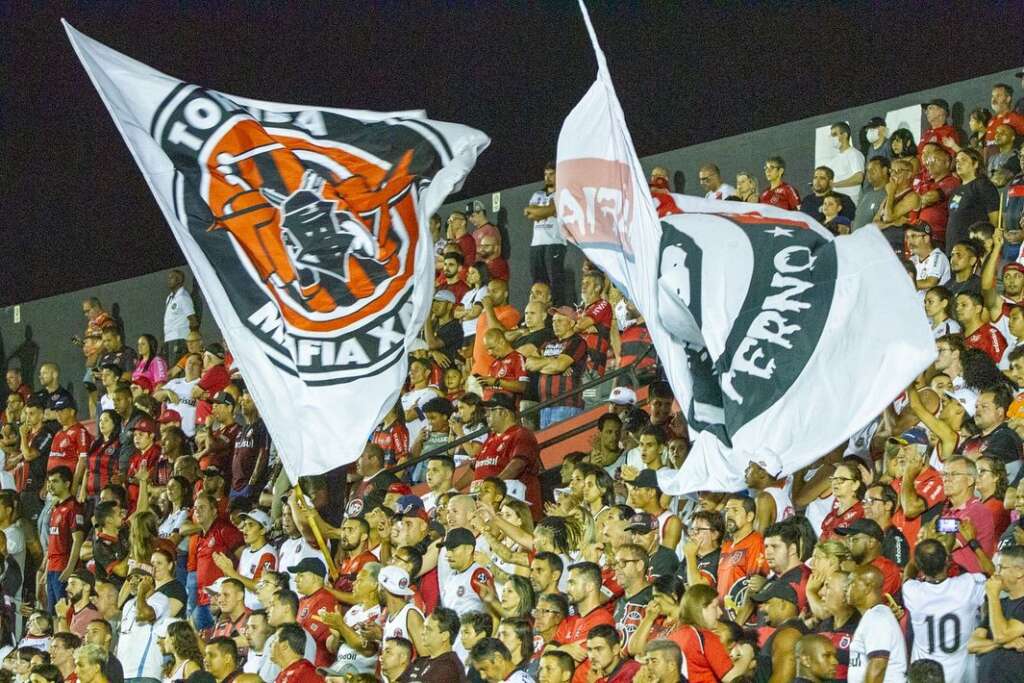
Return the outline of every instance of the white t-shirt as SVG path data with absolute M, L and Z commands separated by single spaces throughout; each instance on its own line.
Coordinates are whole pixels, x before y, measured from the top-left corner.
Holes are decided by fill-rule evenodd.
M 969 573 L 950 578 L 938 584 L 909 579 L 903 586 L 902 594 L 905 607 L 909 613 L 914 637 L 911 658 L 912 662 L 921 659 L 933 659 L 943 666 L 946 680 L 973 683 L 976 679 L 976 657 L 967 653 L 967 643 L 970 636 L 978 626 L 980 613 L 985 600 L 985 575 L 978 573 Z
M 6 453 L 1 451 L 0 452 L 0 490 L 16 490 L 16 484 L 12 472 L 7 471 L 6 466 Z
M 932 331 L 934 338 L 937 339 L 948 334 L 953 334 L 960 333 L 962 329 L 961 325 L 955 320 L 948 318 L 947 319 L 932 327 Z
M 297 565 L 303 559 L 307 558 L 320 559 L 322 556 L 319 549 L 309 544 L 303 537 L 293 539 L 289 538 L 281 544 L 278 554 L 278 566 L 281 567 L 281 571 L 288 571 L 288 567 Z M 290 573 L 290 590 L 296 593 L 295 575 Z
M 153 623 L 141 623 L 137 621 L 136 606 L 136 597 L 132 597 L 123 605 L 121 617 L 116 655 L 123 667 L 125 678 L 162 678 L 162 655 L 156 641 L 156 625 L 169 614 L 169 600 L 163 593 L 154 593 L 145 600 L 155 612 L 156 617 Z
M 193 303 L 190 295 L 183 287 L 179 287 L 176 291 L 168 295 L 165 305 L 164 320 L 164 341 L 181 340 L 185 339 L 189 331 L 188 317 L 195 314 Z
M 180 377 L 167 381 L 162 388 L 173 392 L 180 400 L 176 403 L 167 403 L 167 408 L 177 412 L 182 416 L 181 427 L 186 436 L 193 437 L 195 433 L 196 411 L 197 400 L 191 397 L 192 390 L 198 384 L 200 377 L 190 381 Z
M 466 292 L 463 296 L 460 302 L 461 306 L 468 310 L 478 303 L 482 303 L 483 298 L 487 295 L 487 287 L 477 287 Z M 480 316 L 475 316 L 469 319 L 463 319 L 462 324 L 464 337 L 468 338 L 476 334 L 477 321 Z
M 337 670 L 347 665 L 353 666 L 358 673 L 374 673 L 379 657 L 378 655 L 364 656 L 350 646 L 342 639 L 339 646 L 336 659 L 331 668 Z M 355 629 L 357 626 L 375 624 L 383 626 L 384 618 L 382 609 L 379 604 L 368 608 L 357 604 L 352 606 L 345 612 L 344 621 L 349 627 Z
M 531 246 L 557 245 L 566 245 L 565 239 L 561 234 L 559 222 L 557 215 L 533 222 L 533 234 Z M 554 195 L 540 189 L 532 195 L 529 204 L 533 206 L 546 206 L 552 203 Z
M 861 683 L 865 680 L 869 662 L 869 655 L 887 654 L 888 662 L 883 681 L 887 683 L 904 683 L 906 677 L 907 663 L 906 645 L 902 631 L 891 611 L 885 604 L 877 604 L 864 614 L 855 631 L 849 652 L 848 683 Z
M 267 571 L 275 571 L 278 567 L 278 552 L 270 543 L 265 543 L 262 547 L 254 551 L 247 546 L 243 550 L 239 558 L 237 570 L 241 576 L 250 579 L 256 579 Z M 255 593 L 247 588 L 245 592 L 245 607 L 251 610 L 256 610 L 264 607 Z
M 24 583 L 25 575 L 26 543 L 24 533 L 21 528 L 19 523 L 15 522 L 14 524 L 2 530 L 6 537 L 7 547 L 7 554 L 13 557 L 17 563 L 21 571 Z M 20 603 L 20 595 L 15 597 L 19 598 L 18 602 Z
M 478 586 L 489 583 L 493 586 L 493 579 L 488 571 L 474 562 L 466 569 L 459 573 L 452 572 L 444 583 L 440 585 L 440 604 L 444 607 L 451 609 L 461 616 L 473 611 L 484 611 L 484 605 L 478 593 Z
M 936 248 L 923 261 L 916 253 L 911 255 L 911 262 L 915 265 L 916 271 L 916 280 L 920 281 L 933 277 L 938 278 L 938 285 L 944 285 L 950 280 L 951 274 L 950 264 L 948 258 L 941 250 Z M 921 299 L 923 300 L 927 290 L 919 290 L 918 293 Z
M 440 395 L 435 387 L 429 386 L 422 389 L 415 389 L 401 395 L 402 410 L 407 411 L 421 405 L 434 398 Z M 407 420 L 405 424 L 408 432 L 410 444 L 414 443 L 420 432 L 426 425 L 426 420 L 417 418 L 413 420 Z
M 865 165 L 865 159 L 863 154 L 853 146 L 842 152 L 835 155 L 827 164 L 834 172 L 834 183 L 842 181 L 856 174 L 864 171 Z M 861 185 L 847 187 L 833 187 L 836 192 L 845 194 L 851 198 L 855 204 L 859 200 L 861 192 Z
M 705 196 L 706 199 L 717 200 L 725 200 L 726 198 L 737 194 L 736 189 L 727 183 L 722 183 L 717 190 L 707 192 Z

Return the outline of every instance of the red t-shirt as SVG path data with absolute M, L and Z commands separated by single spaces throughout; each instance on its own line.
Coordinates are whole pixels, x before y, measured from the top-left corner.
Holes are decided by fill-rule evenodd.
M 196 551 L 195 556 L 198 593 L 198 604 L 203 605 L 209 604 L 210 598 L 205 588 L 211 585 L 224 574 L 213 561 L 213 554 L 219 552 L 231 557 L 234 551 L 245 542 L 240 531 L 229 522 L 219 518 L 213 522 L 208 532 L 196 534 Z
M 941 476 L 938 471 L 931 467 L 926 467 L 917 476 L 914 481 L 915 493 L 925 501 L 926 511 L 943 502 L 945 498 Z M 893 525 L 900 530 L 913 548 L 916 543 L 922 520 L 923 513 L 914 519 L 907 519 L 901 506 L 895 512 L 892 519 Z M 902 477 L 891 482 L 893 488 L 898 496 L 902 486 Z
M 74 498 L 70 497 L 54 507 L 51 513 L 48 534 L 47 559 L 47 570 L 53 572 L 62 572 L 67 568 L 73 543 L 73 534 L 77 531 L 81 530 L 84 524 L 84 517 L 81 506 Z
M 159 460 L 161 455 L 159 443 L 155 442 L 144 452 L 135 450 L 129 458 L 127 474 L 128 479 L 126 488 L 127 492 L 129 512 L 134 511 L 138 502 L 139 492 L 139 484 L 133 481 L 144 462 L 149 474 L 148 479 L 150 484 L 155 484 Z
M 519 425 L 512 425 L 503 434 L 490 434 L 475 458 L 474 480 L 482 480 L 488 477 L 499 475 L 512 460 L 518 458 L 524 460 L 525 466 L 516 478 L 524 484 L 526 500 L 530 505 L 532 515 L 536 521 L 542 513 L 542 501 L 539 475 L 542 468 L 537 440 L 531 431 Z
M 512 351 L 503 357 L 495 359 L 490 365 L 488 377 L 505 380 L 527 382 L 529 378 L 525 365 L 525 358 L 518 351 Z M 485 387 L 483 396 L 484 400 L 489 400 L 498 389 L 497 387 Z M 522 392 L 514 392 L 503 387 L 500 391 L 521 395 Z
M 800 203 L 800 197 L 793 187 L 787 183 L 783 182 L 776 188 L 768 187 L 760 196 L 760 203 L 767 204 L 790 210 L 798 210 Z
M 510 278 L 510 268 L 507 260 L 499 256 L 485 262 L 490 279 L 500 279 L 508 282 Z
M 371 437 L 371 441 L 384 451 L 387 465 L 397 464 L 405 460 L 409 453 L 409 436 L 408 429 L 402 424 L 396 421 L 391 426 L 386 428 L 382 427 L 378 428 Z
M 298 623 L 310 634 L 316 644 L 316 664 L 319 668 L 328 666 L 334 661 L 334 657 L 327 648 L 326 642 L 330 635 L 330 629 L 324 624 L 313 619 L 313 616 L 318 614 L 321 609 L 331 612 L 335 612 L 339 603 L 326 589 L 322 588 L 312 594 L 304 597 L 300 600 L 297 618 Z
M 230 374 L 227 368 L 224 364 L 218 364 L 209 368 L 203 372 L 198 382 L 198 386 L 210 394 L 211 398 L 217 393 L 227 387 L 230 382 Z
M 379 559 L 372 553 L 367 550 L 360 554 L 353 557 L 347 558 L 338 566 L 338 577 L 334 585 L 336 589 L 346 592 L 351 592 L 354 580 L 363 567 L 367 564 L 373 562 L 379 562 Z
M 68 467 L 73 474 L 76 469 L 79 456 L 88 452 L 91 436 L 82 424 L 76 422 L 67 428 L 63 429 L 54 436 L 47 461 L 47 471 L 51 471 L 60 466 Z
M 737 543 L 727 539 L 722 545 L 717 574 L 717 587 L 719 596 L 723 597 L 728 594 L 734 583 L 746 576 L 754 574 L 767 574 L 769 570 L 765 556 L 763 537 L 759 532 L 752 532 Z
M 996 539 L 999 539 L 1009 526 L 1011 519 L 1010 513 L 1005 507 L 1002 501 L 994 496 L 992 496 L 981 502 L 991 512 L 994 529 L 994 535 Z
M 552 640 L 560 645 L 575 643 L 581 643 L 586 649 L 586 641 L 587 635 L 592 628 L 603 624 L 615 626 L 615 620 L 608 610 L 599 605 L 584 616 L 575 615 L 567 617 L 557 628 Z
M 986 142 L 993 142 L 996 130 L 1001 125 L 1010 125 L 1015 131 L 1017 136 L 1024 135 L 1024 116 L 1014 111 L 1010 111 L 1003 114 L 993 116 L 986 129 L 985 138 Z
M 824 541 L 831 539 L 835 534 L 836 528 L 845 528 L 849 526 L 856 520 L 864 517 L 865 513 L 862 503 L 858 501 L 841 515 L 838 510 L 838 501 L 834 500 L 832 508 L 828 515 L 825 518 L 822 524 L 819 540 Z
M 983 351 L 996 363 L 1000 362 L 1007 346 L 1007 342 L 1001 332 L 989 323 L 984 323 L 972 334 L 964 339 L 964 345 L 968 348 L 979 349 Z
M 325 679 L 317 673 L 317 667 L 304 658 L 300 658 L 279 673 L 274 683 L 325 683 Z
M 930 128 L 923 131 L 918 146 L 918 158 L 920 159 L 923 153 L 924 145 L 931 143 L 938 144 L 944 148 L 950 156 L 951 160 L 958 153 L 952 148 L 945 145 L 942 141 L 945 138 L 952 138 L 958 145 L 960 141 L 960 134 L 952 125 L 946 124 L 936 128 Z
M 438 278 L 435 288 L 451 291 L 454 295 L 456 299 L 456 303 L 460 302 L 464 296 L 469 290 L 468 284 L 463 280 L 461 276 L 453 283 L 449 283 L 442 273 Z
M 932 238 L 941 243 L 945 233 L 949 212 L 948 201 L 950 196 L 960 185 L 960 179 L 953 174 L 949 174 L 938 181 L 928 179 L 920 183 L 916 191 L 920 196 L 936 190 L 940 192 L 941 198 L 937 202 L 921 209 L 918 214 L 918 218 L 929 225 L 932 229 Z
M 607 361 L 607 357 L 610 347 L 610 327 L 612 323 L 613 313 L 611 305 L 605 299 L 599 299 L 591 303 L 581 314 L 593 320 L 597 331 L 592 333 L 585 333 L 583 336 L 588 348 L 588 354 L 593 368 L 598 372 L 603 374 Z
M 683 653 L 687 668 L 687 680 L 691 683 L 718 683 L 732 667 L 733 663 L 723 644 L 715 633 L 707 629 L 690 626 L 683 626 L 669 634 L 668 639 L 678 644 Z
M 902 581 L 902 568 L 884 556 L 879 556 L 870 562 L 883 574 L 883 592 L 888 594 L 899 601 L 900 597 Z

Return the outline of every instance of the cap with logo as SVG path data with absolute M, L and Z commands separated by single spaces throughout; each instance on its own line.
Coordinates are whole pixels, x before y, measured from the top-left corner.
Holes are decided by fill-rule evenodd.
M 396 502 L 396 514 L 401 517 L 416 518 L 422 519 L 425 522 L 429 522 L 429 516 L 426 511 L 422 499 L 414 495 L 402 495 Z
M 921 427 L 915 427 L 906 431 L 899 437 L 891 437 L 889 440 L 902 446 L 913 445 L 919 445 L 928 446 L 929 442 L 927 433 L 925 429 Z
M 626 529 L 631 532 L 648 533 L 653 532 L 658 530 L 658 519 L 649 513 L 639 512 L 629 518 Z
M 410 578 L 408 572 L 403 568 L 392 565 L 389 565 L 381 568 L 378 574 L 378 584 L 385 590 L 395 595 L 402 596 L 409 596 L 413 595 Z
M 635 405 L 637 401 L 637 397 L 635 391 L 628 387 L 620 386 L 613 388 L 609 395 L 608 402 L 617 405 Z
M 757 602 L 766 602 L 774 598 L 782 599 L 795 605 L 799 605 L 797 593 L 791 584 L 785 581 L 779 580 L 774 580 L 769 582 L 758 592 L 750 596 L 751 600 Z
M 287 567 L 288 573 L 295 574 L 305 572 L 312 573 L 321 577 L 325 577 L 327 573 L 327 567 L 321 559 L 312 557 L 305 557 L 298 564 Z
M 468 205 L 472 212 L 486 212 L 486 208 L 482 201 L 478 200 L 474 200 L 471 204 Z
M 272 525 L 272 520 L 266 512 L 257 509 L 241 514 L 242 519 L 248 519 L 253 521 L 260 525 L 265 531 L 270 529 Z
M 52 401 L 52 409 L 58 411 L 68 409 L 73 409 L 77 410 L 77 406 L 74 399 L 68 394 L 62 394 Z

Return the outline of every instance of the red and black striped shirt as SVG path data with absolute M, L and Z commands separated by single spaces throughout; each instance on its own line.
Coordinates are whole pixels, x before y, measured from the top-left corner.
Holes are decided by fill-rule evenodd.
M 566 355 L 572 358 L 572 364 L 562 373 L 553 375 L 543 374 L 539 375 L 539 382 L 538 391 L 540 400 L 545 401 L 558 396 L 574 389 L 581 383 L 587 360 L 587 346 L 582 337 L 575 334 L 563 339 L 553 339 L 545 343 L 541 348 L 541 355 L 548 359 Z M 576 394 L 564 398 L 558 405 L 573 407 L 583 407 L 583 399 L 581 394 Z

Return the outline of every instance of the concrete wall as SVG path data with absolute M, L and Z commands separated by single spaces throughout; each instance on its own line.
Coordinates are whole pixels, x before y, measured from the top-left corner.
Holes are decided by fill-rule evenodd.
M 1011 70 L 810 118 L 643 158 L 645 171 L 658 164 L 686 174 L 686 192 L 698 195 L 697 166 L 707 160 L 718 164 L 726 181 L 732 184 L 738 171 L 745 170 L 760 174 L 764 158 L 779 154 L 787 160 L 787 178 L 802 194 L 807 192 L 814 163 L 814 129 L 837 120 L 848 120 L 856 137 L 862 125 L 873 116 L 883 116 L 889 111 L 941 97 L 952 104 L 954 122 L 964 129 L 967 115 L 974 107 L 988 105 L 991 85 L 1000 81 L 1018 85 Z M 98 296 L 108 310 L 116 303 L 125 322 L 127 342 L 133 346 L 139 334 L 150 333 L 162 337 L 162 317 L 166 292 L 166 271 L 0 309 L 0 331 L 5 353 L 8 358 L 24 340 L 28 331 L 39 345 L 39 359 L 56 361 L 62 368 L 62 382 L 74 382 L 75 393 L 83 402 L 81 379 L 84 370 L 81 350 L 70 343 L 70 338 L 85 330 L 80 301 L 87 296 Z M 533 192 L 540 188 L 541 169 L 537 169 L 538 182 L 503 190 L 496 194 L 501 206 L 499 216 L 510 245 L 513 303 L 523 305 L 529 286 L 528 254 L 531 226 L 521 213 Z M 442 215 L 477 198 L 490 209 L 494 196 L 485 195 L 447 204 L 441 211 Z M 202 330 L 207 341 L 220 337 L 210 315 L 204 315 Z M 574 271 L 579 265 L 579 252 L 570 249 L 569 264 Z M 758 98 L 757 106 L 770 106 L 770 99 Z M 779 97 L 800 96 L 796 93 L 779 93 Z M 679 117 L 677 125 L 686 125 L 685 118 Z

